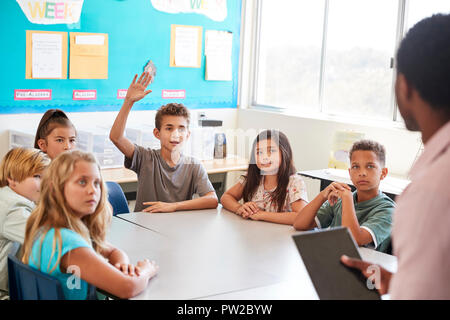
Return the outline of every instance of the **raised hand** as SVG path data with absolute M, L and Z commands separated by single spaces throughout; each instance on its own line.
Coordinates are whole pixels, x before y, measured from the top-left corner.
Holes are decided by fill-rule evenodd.
M 127 92 L 125 99 L 133 103 L 139 101 L 152 91 L 153 90 L 145 90 L 151 80 L 151 75 L 147 72 L 143 72 L 140 76 L 138 80 L 136 81 L 137 77 L 137 73 L 134 77 L 133 80 L 128 89 Z

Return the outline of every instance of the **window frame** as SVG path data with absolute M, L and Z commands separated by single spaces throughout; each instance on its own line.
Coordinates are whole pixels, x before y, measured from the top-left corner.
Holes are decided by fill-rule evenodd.
M 255 0 L 254 7 L 256 11 L 254 22 L 254 31 L 252 45 L 253 54 L 252 65 L 252 72 L 250 76 L 250 108 L 260 109 L 270 111 L 292 113 L 296 113 L 296 110 L 289 109 L 281 106 L 261 104 L 257 102 L 259 67 L 259 59 L 261 50 L 260 45 L 261 28 L 262 20 L 262 4 L 263 0 Z M 305 112 L 310 116 L 331 119 L 329 118 L 342 119 L 354 118 L 370 122 L 374 121 L 364 116 L 340 115 L 335 115 L 325 112 L 323 105 L 324 83 L 326 68 L 326 61 L 328 32 L 329 0 L 324 0 L 323 26 L 321 56 L 319 80 L 319 88 L 318 105 L 316 110 L 310 110 Z M 397 71 L 396 66 L 395 55 L 398 49 L 400 43 L 403 38 L 405 31 L 406 16 L 408 12 L 408 4 L 409 0 L 398 0 L 398 6 L 396 32 L 394 51 L 391 58 L 391 64 L 390 68 L 394 70 L 391 82 L 390 113 L 389 120 L 394 127 L 404 127 L 401 117 L 398 117 L 398 107 L 395 96 L 395 82 Z M 384 122 L 387 120 L 374 120 L 377 122 Z

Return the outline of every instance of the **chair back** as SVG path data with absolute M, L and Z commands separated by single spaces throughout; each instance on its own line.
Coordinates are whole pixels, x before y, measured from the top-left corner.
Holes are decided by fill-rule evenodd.
M 8 254 L 8 268 L 9 290 L 9 295 L 11 300 L 65 300 L 65 298 L 61 284 L 57 279 L 51 276 L 24 264 L 12 254 Z
M 126 197 L 122 189 L 118 183 L 110 181 L 107 181 L 106 183 L 108 190 L 108 199 L 111 204 L 113 208 L 113 214 L 114 216 L 118 214 L 126 213 L 130 213 Z

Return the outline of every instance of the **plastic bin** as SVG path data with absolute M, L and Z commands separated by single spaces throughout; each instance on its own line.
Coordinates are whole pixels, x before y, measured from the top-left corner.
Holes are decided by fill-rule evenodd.
M 111 141 L 109 138 L 109 130 L 99 127 L 89 130 L 84 129 L 78 130 L 77 143 L 77 148 L 80 150 L 93 153 L 102 169 L 107 168 L 114 168 L 123 167 L 124 161 L 124 156 Z
M 153 134 L 154 126 L 146 125 L 141 125 L 139 126 L 131 126 L 125 129 L 125 133 L 127 138 L 134 143 L 140 146 L 153 149 L 161 149 L 160 142 Z
M 30 133 L 22 132 L 24 131 L 9 130 L 9 143 L 8 150 L 18 147 L 34 148 L 34 143 L 35 135 Z

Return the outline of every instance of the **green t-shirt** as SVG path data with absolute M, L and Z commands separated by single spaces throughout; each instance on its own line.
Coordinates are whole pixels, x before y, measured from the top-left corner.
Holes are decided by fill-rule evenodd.
M 357 191 L 353 191 L 353 202 L 357 219 L 361 227 L 369 231 L 373 239 L 373 247 L 379 251 L 386 251 L 388 244 L 389 246 L 392 221 L 392 216 L 395 206 L 395 202 L 383 193 L 380 190 L 377 196 L 369 200 L 357 203 Z M 316 217 L 316 222 L 320 228 L 335 227 L 342 225 L 342 201 L 340 198 L 337 203 L 332 207 L 327 200 L 318 211 Z

